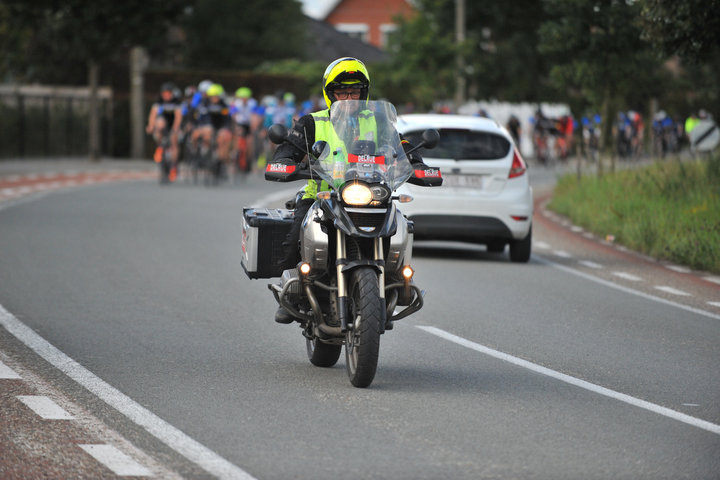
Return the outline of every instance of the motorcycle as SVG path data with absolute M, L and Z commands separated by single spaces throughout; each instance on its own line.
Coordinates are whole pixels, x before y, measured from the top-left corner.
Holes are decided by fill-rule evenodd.
M 330 188 L 320 190 L 302 223 L 299 244 L 301 261 L 296 268 L 282 271 L 275 265 L 282 254 L 282 243 L 292 222 L 293 210 L 245 208 L 243 216 L 243 267 L 250 278 L 280 278 L 280 282 L 268 285 L 276 301 L 300 322 L 310 362 L 318 367 L 333 367 L 338 360 L 344 344 L 347 373 L 352 384 L 360 388 L 370 386 L 375 376 L 379 356 L 380 336 L 393 328 L 393 323 L 422 309 L 424 293 L 413 282 L 412 253 L 413 225 L 397 208 L 396 204 L 411 201 L 411 196 L 396 193 L 397 188 L 407 181 L 420 186 L 438 186 L 443 183 L 439 169 L 414 169 L 406 155 L 419 148 L 433 148 L 440 138 L 437 130 L 426 130 L 419 144 L 406 153 L 396 129 L 397 114 L 393 105 L 384 101 L 347 100 L 333 103 L 329 117 L 336 137 L 315 143 L 302 164 L 272 160 L 266 167 L 265 180 L 281 182 L 312 179 Z M 270 140 L 280 145 L 289 133 L 283 125 L 273 125 L 269 131 Z

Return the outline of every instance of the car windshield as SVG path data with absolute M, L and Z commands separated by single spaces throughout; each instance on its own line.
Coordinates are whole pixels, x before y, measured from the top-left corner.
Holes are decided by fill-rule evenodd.
M 338 188 L 348 181 L 358 180 L 384 183 L 394 190 L 407 180 L 412 175 L 413 170 L 401 144 L 396 128 L 397 118 L 395 107 L 386 101 L 345 100 L 332 103 L 330 111 L 330 120 L 332 127 L 326 131 L 327 143 L 317 162 L 311 163 L 312 171 L 331 185 Z
M 432 158 L 444 158 L 458 160 L 493 160 L 505 158 L 511 148 L 511 144 L 506 138 L 495 134 L 464 129 L 440 129 L 440 140 L 437 146 L 431 152 L 427 153 L 422 148 L 420 154 Z M 404 137 L 413 144 L 417 144 L 421 139 L 422 131 L 414 131 L 405 133 Z

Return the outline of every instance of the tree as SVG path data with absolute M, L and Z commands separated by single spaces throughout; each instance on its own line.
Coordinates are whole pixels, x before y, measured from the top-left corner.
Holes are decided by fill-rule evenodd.
M 576 99 L 577 105 L 600 109 L 603 119 L 603 135 L 605 151 L 610 148 L 612 123 L 619 108 L 626 107 L 628 100 L 653 84 L 651 80 L 657 72 L 659 63 L 651 53 L 646 43 L 641 39 L 637 21 L 639 10 L 639 3 L 623 0 L 545 0 L 545 6 L 550 19 L 541 25 L 539 50 L 551 64 L 550 74 L 552 82 L 560 89 Z
M 684 91 L 690 98 L 691 108 L 696 109 L 700 106 L 711 110 L 720 117 L 720 99 L 718 95 L 717 80 L 720 75 L 720 0 L 686 0 L 681 2 L 669 0 L 641 0 L 641 24 L 644 38 L 651 43 L 661 59 L 676 56 L 680 58 L 686 85 Z
M 192 8 L 188 10 L 182 21 L 187 38 L 185 63 L 191 67 L 237 69 L 252 69 L 266 61 L 303 57 L 304 52 L 306 24 L 299 1 L 293 0 L 276 0 L 271 3 L 264 0 L 197 0 Z
M 697 63 L 714 59 L 720 50 L 720 0 L 642 0 L 640 4 L 643 30 L 643 36 L 657 48 L 667 57 L 677 55 L 688 62 Z
M 398 21 L 398 30 L 391 38 L 391 51 L 395 54 L 387 70 L 391 80 L 387 86 L 383 77 L 383 92 L 406 101 L 411 100 L 421 106 L 427 106 L 436 100 L 450 99 L 453 95 L 456 75 L 466 77 L 470 98 L 493 98 L 508 101 L 532 101 L 541 98 L 550 99 L 558 93 L 548 84 L 545 60 L 537 51 L 537 30 L 545 16 L 540 0 L 515 0 L 511 2 L 497 2 L 489 0 L 466 2 L 466 41 L 461 45 L 457 45 L 454 38 L 455 24 L 454 0 L 420 0 L 416 2 L 417 15 L 409 19 Z M 465 71 L 457 72 L 456 56 L 460 52 L 464 59 Z
M 83 0 L 36 0 L 29 2 L 22 0 L 6 0 L 2 11 L 7 15 L 3 24 L 2 54 L 8 55 L 4 73 L 12 72 L 20 80 L 69 79 L 77 80 L 77 71 L 86 70 L 90 91 L 89 104 L 90 119 L 89 149 L 91 160 L 99 159 L 99 125 L 97 107 L 97 90 L 99 79 L 99 69 L 102 62 L 120 52 L 126 52 L 132 45 L 146 45 L 163 34 L 173 19 L 182 12 L 188 0 L 94 0 L 90 2 Z M 18 50 L 9 51 L 13 46 Z

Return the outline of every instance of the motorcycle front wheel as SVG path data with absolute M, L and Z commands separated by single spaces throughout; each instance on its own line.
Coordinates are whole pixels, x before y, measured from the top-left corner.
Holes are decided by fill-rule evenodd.
M 376 271 L 370 268 L 358 268 L 352 274 L 350 280 L 350 317 L 353 327 L 347 330 L 345 348 L 347 373 L 353 386 L 363 388 L 371 384 L 375 375 L 378 361 L 381 327 L 385 321 L 385 305 L 379 293 L 378 277 Z

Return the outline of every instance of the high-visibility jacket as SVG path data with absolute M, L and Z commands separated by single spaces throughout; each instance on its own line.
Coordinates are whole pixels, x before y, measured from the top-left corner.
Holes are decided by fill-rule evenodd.
M 329 109 L 310 114 L 313 118 L 315 127 L 315 142 L 319 141 L 323 141 L 327 142 L 331 152 L 338 152 L 336 156 L 338 161 L 333 171 L 333 177 L 338 179 L 340 184 L 344 178 L 344 174 L 347 163 L 347 156 L 348 152 L 347 147 L 344 143 L 338 136 L 333 127 L 329 115 Z M 358 116 L 358 139 L 362 140 L 377 141 L 377 126 L 374 114 L 368 110 L 363 110 Z M 318 189 L 318 183 L 314 180 L 309 180 L 302 199 L 312 199 L 316 198 L 318 191 L 326 191 L 330 189 L 326 181 L 322 181 Z

